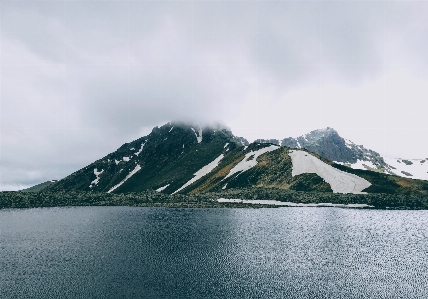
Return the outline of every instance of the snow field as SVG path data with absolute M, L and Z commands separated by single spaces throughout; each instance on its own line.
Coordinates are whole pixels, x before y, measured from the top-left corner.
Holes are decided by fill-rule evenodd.
M 371 183 L 364 179 L 353 174 L 347 173 L 337 169 L 327 164 L 315 157 L 304 151 L 297 150 L 289 152 L 289 154 L 292 159 L 292 177 L 305 173 L 315 173 L 325 180 L 329 184 L 334 193 L 350 193 L 361 194 L 364 189 L 369 187 Z
M 389 165 L 397 169 L 391 169 L 392 172 L 399 176 L 404 177 L 415 179 L 428 180 L 428 159 L 404 159 L 414 163 L 410 165 L 405 164 L 402 159 L 383 157 L 384 161 Z M 404 171 L 411 174 L 413 176 L 407 176 L 400 171 Z M 426 161 L 422 163 L 421 161 Z

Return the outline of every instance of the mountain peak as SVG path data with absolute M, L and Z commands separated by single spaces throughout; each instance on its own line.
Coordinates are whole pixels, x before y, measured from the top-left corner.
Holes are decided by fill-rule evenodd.
M 294 148 L 304 148 L 313 152 L 329 160 L 350 163 L 355 163 L 358 158 L 352 150 L 352 149 L 347 146 L 345 141 L 334 128 L 327 127 L 320 129 L 314 130 L 304 135 L 294 138 L 290 137 L 282 140 L 281 145 Z
M 330 127 L 325 127 L 327 128 L 317 129 L 312 131 L 305 135 L 304 136 L 311 135 L 318 135 L 323 136 L 327 134 L 337 134 L 338 136 L 338 132 L 335 129 Z M 303 136 L 299 136 L 302 137 L 304 137 Z

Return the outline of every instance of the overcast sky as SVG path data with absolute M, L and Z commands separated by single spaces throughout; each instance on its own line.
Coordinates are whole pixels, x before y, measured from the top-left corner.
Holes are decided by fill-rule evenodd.
M 296 137 L 318 128 L 333 127 L 343 137 L 386 155 L 407 158 L 428 158 L 428 2 L 423 1 L 6 1 L 0 1 L 0 53 L 1 57 L 0 100 L 1 125 L 0 130 L 0 190 L 15 190 L 48 180 L 62 178 L 115 150 L 122 144 L 148 134 L 153 127 L 172 120 L 221 121 L 229 126 L 234 134 L 248 139 Z

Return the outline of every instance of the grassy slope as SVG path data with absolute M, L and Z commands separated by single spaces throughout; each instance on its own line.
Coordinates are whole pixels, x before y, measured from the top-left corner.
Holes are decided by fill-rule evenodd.
M 304 190 L 310 192 L 332 192 L 330 185 L 325 182 L 317 174 L 303 174 L 298 176 L 292 177 L 291 173 L 292 169 L 292 162 L 288 153 L 289 149 L 284 147 L 257 157 L 258 164 L 254 167 L 244 172 L 236 174 L 226 179 L 225 178 L 232 168 L 240 162 L 248 152 L 257 150 L 268 145 L 253 144 L 248 147 L 245 152 L 238 148 L 234 151 L 229 153 L 212 173 L 204 177 L 197 182 L 185 189 L 183 193 L 187 192 L 192 194 L 196 194 L 200 192 L 221 191 L 223 187 L 227 184 L 227 189 L 252 187 L 263 188 L 274 188 L 296 190 Z
M 367 180 L 373 185 L 363 191 L 370 193 L 400 194 L 408 194 L 406 195 L 415 194 L 428 195 L 428 181 L 405 178 L 393 175 L 389 175 L 377 172 L 365 170 L 353 169 L 349 167 L 338 164 L 333 163 L 332 166 L 346 172 L 352 173 L 361 177 Z

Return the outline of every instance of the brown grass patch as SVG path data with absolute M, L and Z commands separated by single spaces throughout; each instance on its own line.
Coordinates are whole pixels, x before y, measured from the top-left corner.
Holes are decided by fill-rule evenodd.
M 406 180 L 398 180 L 395 182 L 399 185 L 403 187 L 410 188 L 413 184 L 410 182 Z

